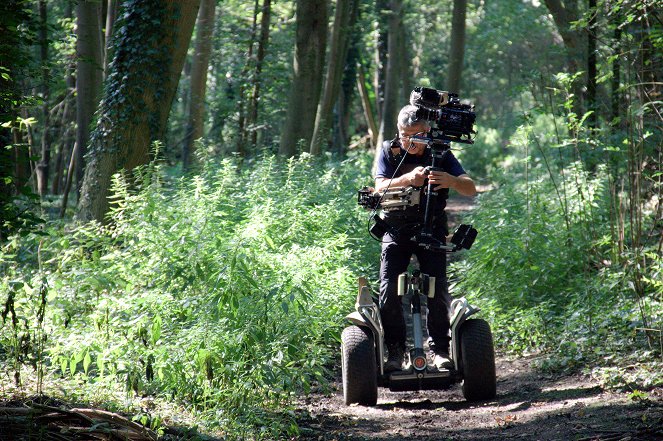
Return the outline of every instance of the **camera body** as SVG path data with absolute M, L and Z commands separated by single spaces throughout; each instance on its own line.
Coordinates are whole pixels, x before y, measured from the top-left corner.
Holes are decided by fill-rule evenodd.
M 417 118 L 430 121 L 433 126 L 430 133 L 431 141 L 445 142 L 455 142 L 469 144 L 475 143 L 472 137 L 476 132 L 474 126 L 476 116 L 473 105 L 461 104 L 457 94 L 424 87 L 416 87 L 410 94 L 410 104 L 417 107 Z

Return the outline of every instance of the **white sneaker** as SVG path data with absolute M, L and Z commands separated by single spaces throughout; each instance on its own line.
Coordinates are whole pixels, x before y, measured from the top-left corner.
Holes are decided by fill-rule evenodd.
M 448 369 L 452 369 L 454 368 L 454 364 L 447 354 L 435 354 L 433 360 L 433 365 L 439 370 Z

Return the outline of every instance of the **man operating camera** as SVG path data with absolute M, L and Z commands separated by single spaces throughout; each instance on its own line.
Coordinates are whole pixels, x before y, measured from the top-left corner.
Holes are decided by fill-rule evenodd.
M 394 230 L 386 233 L 382 238 L 382 247 L 380 273 L 380 311 L 388 354 L 388 360 L 384 367 L 386 373 L 401 369 L 405 352 L 406 328 L 397 286 L 398 275 L 406 271 L 412 255 L 416 256 L 421 272 L 436 277 L 435 296 L 428 300 L 428 321 L 429 344 L 433 363 L 439 370 L 453 367 L 449 354 L 450 331 L 449 314 L 451 299 L 447 289 L 446 270 L 446 254 L 421 245 L 411 239 L 423 219 L 422 204 L 399 210 L 384 212 L 384 219 Z M 445 209 L 448 189 L 452 188 L 463 195 L 472 196 L 476 193 L 475 185 L 450 150 L 443 155 L 441 167 L 430 171 L 431 150 L 428 146 L 430 123 L 417 114 L 418 106 L 406 105 L 398 115 L 398 136 L 382 146 L 375 179 L 375 191 L 380 192 L 388 188 L 414 186 L 421 187 L 428 183 L 437 194 L 432 211 L 433 238 L 444 242 L 447 232 Z

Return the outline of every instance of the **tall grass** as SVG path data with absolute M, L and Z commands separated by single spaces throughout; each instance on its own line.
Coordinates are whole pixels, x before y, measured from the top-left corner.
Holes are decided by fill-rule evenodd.
M 368 182 L 370 159 L 358 156 L 345 162 L 329 162 L 304 156 L 286 162 L 267 156 L 241 168 L 234 159 L 210 163 L 197 175 L 172 178 L 156 162 L 140 171 L 139 185 L 129 185 L 123 175 L 116 175 L 113 186 L 112 211 L 107 226 L 92 224 L 65 227 L 41 239 L 17 240 L 5 246 L 3 287 L 11 290 L 14 302 L 22 302 L 16 327 L 6 326 L 0 334 L 0 349 L 14 346 L 21 351 L 20 332 L 33 333 L 34 283 L 42 279 L 49 290 L 45 324 L 49 338 L 42 351 L 50 378 L 75 377 L 88 384 L 123 385 L 129 393 L 168 397 L 190 408 L 203 420 L 238 438 L 256 436 L 256 428 L 262 427 L 262 435 L 269 438 L 281 432 L 297 430 L 287 412 L 274 412 L 289 404 L 292 394 L 326 386 L 337 352 L 339 330 L 354 301 L 356 277 L 369 271 L 379 252 L 365 234 L 365 215 L 356 208 L 355 190 Z M 13 279 L 28 280 L 23 285 L 12 284 Z

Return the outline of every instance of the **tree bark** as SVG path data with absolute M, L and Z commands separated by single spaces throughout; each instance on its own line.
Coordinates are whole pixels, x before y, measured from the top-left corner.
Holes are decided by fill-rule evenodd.
M 140 2 L 128 2 L 123 4 L 125 10 L 116 24 L 114 55 L 101 108 L 99 120 L 94 133 L 79 206 L 78 217 L 83 220 L 95 219 L 102 222 L 109 207 L 108 198 L 112 175 L 122 169 L 130 170 L 149 161 L 149 150 L 152 142 L 163 138 L 170 109 L 174 98 L 194 26 L 199 5 L 199 0 L 148 0 Z
M 242 70 L 240 77 L 238 113 L 238 127 L 237 146 L 236 151 L 240 157 L 244 157 L 246 153 L 246 141 L 247 137 L 246 122 L 247 118 L 246 109 L 246 85 L 253 58 L 254 47 L 256 39 L 257 29 L 257 19 L 259 12 L 259 0 L 254 0 L 254 10 L 247 56 L 247 61 Z
M 65 92 L 64 105 L 60 127 L 60 147 L 58 155 L 56 159 L 54 176 L 52 182 L 52 186 L 51 190 L 52 194 L 59 194 L 64 185 L 63 176 L 66 158 L 72 152 L 76 134 L 75 123 L 76 113 L 75 98 L 76 80 L 75 76 L 76 64 L 75 56 L 66 61 L 65 72 Z M 67 0 L 65 4 L 64 18 L 73 19 L 73 6 L 71 1 Z
M 349 42 L 349 29 L 354 0 L 337 0 L 335 15 L 327 63 L 327 75 L 325 81 L 323 96 L 317 111 L 314 129 L 309 151 L 313 155 L 320 155 L 322 151 L 328 149 L 329 137 L 332 124 L 332 110 L 338 99 L 342 76 L 346 61 Z
M 378 129 L 370 101 L 366 86 L 366 80 L 363 68 L 360 63 L 358 67 L 357 78 L 357 86 L 361 101 L 367 125 L 372 147 L 375 148 L 377 143 Z
M 258 133 L 257 124 L 259 108 L 262 70 L 263 65 L 269 40 L 271 13 L 271 0 L 263 0 L 259 42 L 256 57 L 256 63 L 253 78 L 253 84 L 251 96 L 249 104 L 249 109 L 247 123 L 247 128 L 250 134 L 250 143 L 253 148 L 257 147 Z
M 294 74 L 291 86 L 285 122 L 281 135 L 279 153 L 285 156 L 294 156 L 298 151 L 298 146 L 302 141 L 305 148 L 309 146 L 313 132 L 317 108 L 321 93 L 326 44 L 328 17 L 328 0 L 297 0 L 296 15 L 296 42 L 294 58 Z
M 349 28 L 350 33 L 347 53 L 344 65 L 343 76 L 337 107 L 338 121 L 333 139 L 332 146 L 333 151 L 341 155 L 346 151 L 350 137 L 349 130 L 350 122 L 352 115 L 351 106 L 355 93 L 357 82 L 357 77 L 358 63 L 360 59 L 360 51 L 359 47 L 361 43 L 362 33 L 357 24 L 359 16 L 359 2 L 354 0 L 351 12 Z
M 408 62 L 409 60 L 402 61 L 398 59 L 399 40 L 402 36 L 397 32 L 389 32 L 388 41 L 388 56 L 386 77 L 384 106 L 381 114 L 380 127 L 376 146 L 378 151 L 383 141 L 389 139 L 395 135 L 397 131 L 396 119 L 399 111 L 398 103 L 399 91 L 399 71 L 400 73 L 399 63 L 404 62 Z M 390 6 L 391 12 L 389 16 L 389 29 L 399 29 L 402 10 L 402 0 L 390 0 Z
M 203 136 L 205 103 L 207 76 L 212 43 L 212 36 L 214 28 L 216 0 L 202 0 L 197 20 L 198 31 L 196 36 L 195 49 L 191 73 L 190 98 L 189 113 L 182 158 L 184 170 L 189 170 L 192 160 L 192 156 L 195 150 L 195 141 Z
M 450 61 L 446 87 L 448 91 L 460 94 L 461 82 L 464 58 L 466 20 L 467 0 L 454 0 L 451 34 L 450 53 Z
M 106 0 L 105 32 L 104 45 L 104 73 L 103 77 L 106 78 L 108 74 L 108 65 L 110 61 L 110 50 L 112 42 L 112 38 L 113 26 L 116 18 L 117 12 L 117 0 Z
M 408 34 L 405 27 L 403 18 L 399 22 L 399 31 L 400 35 L 398 53 L 399 51 L 400 69 L 400 80 L 401 88 L 400 86 L 401 93 L 398 100 L 403 103 L 409 102 L 409 97 L 410 93 L 413 88 L 412 83 L 414 77 L 412 71 L 412 56 L 409 50 Z
M 77 168 L 76 173 L 77 188 L 79 192 L 83 182 L 83 177 L 87 147 L 89 141 L 90 129 L 94 114 L 98 105 L 101 91 L 103 68 L 103 60 L 101 50 L 101 31 L 99 19 L 101 11 L 99 2 L 88 0 L 80 0 L 76 6 L 77 16 L 77 73 L 76 80 L 77 128 L 76 141 L 78 145 L 76 161 Z
M 50 98 L 50 75 L 48 47 L 48 25 L 47 6 L 45 0 L 40 0 L 38 5 L 40 20 L 39 39 L 40 45 L 41 67 L 42 73 L 41 77 L 42 83 L 42 126 L 41 151 L 40 159 L 36 167 L 37 175 L 37 184 L 38 194 L 42 197 L 46 195 L 48 187 L 49 171 L 49 167 L 51 152 L 51 139 L 50 114 L 49 102 Z
M 375 63 L 374 80 L 375 106 L 378 120 L 382 120 L 382 112 L 384 105 L 385 88 L 388 59 L 388 40 L 391 30 L 389 22 L 390 8 L 388 0 L 376 0 L 375 4 L 377 16 L 377 28 L 375 34 Z

